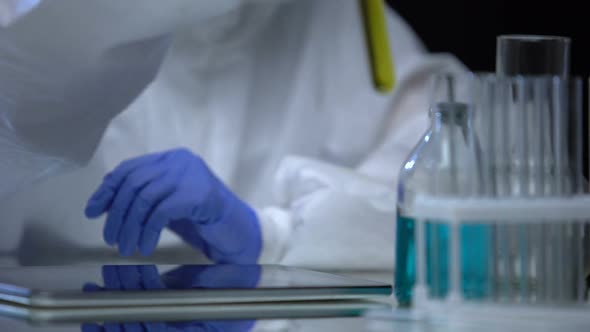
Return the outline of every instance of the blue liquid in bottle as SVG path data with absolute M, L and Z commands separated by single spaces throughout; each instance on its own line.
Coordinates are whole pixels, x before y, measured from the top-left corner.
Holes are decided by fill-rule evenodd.
M 488 256 L 491 249 L 490 244 L 490 225 L 467 224 L 460 227 L 461 244 L 460 248 L 461 254 L 462 284 L 461 282 L 462 296 L 467 299 L 481 299 L 487 296 L 490 285 Z M 449 288 L 450 244 L 450 225 L 442 223 L 426 222 L 426 278 L 430 296 L 436 298 L 443 298 L 448 294 Z M 400 306 L 411 306 L 412 292 L 416 279 L 416 251 L 414 239 L 415 220 L 407 216 L 403 216 L 398 213 L 396 239 L 397 243 L 394 292 Z
M 416 262 L 414 236 L 414 219 L 401 215 L 398 210 L 397 216 L 396 239 L 396 247 L 395 260 L 396 258 L 394 293 L 400 306 L 410 306 L 412 297 L 412 291 L 415 281 Z

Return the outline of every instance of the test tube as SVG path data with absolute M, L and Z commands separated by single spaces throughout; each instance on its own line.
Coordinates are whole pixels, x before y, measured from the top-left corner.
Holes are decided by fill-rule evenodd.
M 450 245 L 450 251 L 449 260 L 450 264 L 449 269 L 449 275 L 448 277 L 450 286 L 447 298 L 451 301 L 460 301 L 462 298 L 461 291 L 462 285 L 461 287 L 462 274 L 461 267 L 462 263 L 461 258 L 461 236 L 459 220 L 453 220 L 450 225 L 451 230 Z
M 556 36 L 522 35 L 502 35 L 497 38 L 496 73 L 500 76 L 531 75 L 548 75 L 565 77 L 569 76 L 570 64 L 570 39 L 566 37 Z
M 513 243 L 511 243 L 510 267 L 511 269 L 511 281 L 517 286 L 513 295 L 515 299 L 520 296 L 522 302 L 526 296 L 527 272 L 526 268 L 531 258 L 527 255 L 528 251 L 526 247 L 528 244 L 526 233 L 530 225 L 523 224 L 514 226 L 511 231 Z M 519 98 L 516 107 L 519 114 L 517 114 L 520 130 L 515 136 L 518 142 L 519 159 L 522 161 L 519 167 L 520 190 L 517 192 L 522 196 L 528 196 L 531 188 L 531 184 L 530 177 L 532 164 L 527 161 L 530 160 L 529 149 L 529 111 L 531 103 L 525 98 Z M 517 90 L 523 95 L 532 88 L 531 80 L 519 77 L 516 82 Z
M 574 118 L 573 122 L 574 126 L 574 135 L 573 139 L 574 151 L 574 167 L 572 167 L 574 183 L 574 193 L 578 194 L 582 194 L 586 191 L 584 187 L 583 164 L 583 153 L 584 137 L 582 120 L 583 122 L 583 88 L 581 78 L 577 78 L 572 81 L 572 92 L 573 110 L 572 115 Z
M 570 38 L 558 36 L 520 35 L 505 35 L 497 37 L 496 74 L 501 77 L 525 77 L 525 83 L 532 77 L 555 77 L 553 81 L 548 83 L 546 88 L 541 84 L 518 84 L 512 87 L 511 103 L 517 104 L 511 111 L 519 114 L 503 114 L 519 126 L 511 128 L 509 144 L 517 153 L 511 163 L 510 178 L 514 181 L 508 188 L 508 195 L 529 196 L 562 195 L 571 193 L 567 185 L 568 179 L 563 179 L 567 171 L 567 146 L 563 140 L 563 135 L 567 130 L 564 126 L 567 122 L 567 104 L 562 95 L 564 81 L 568 79 L 570 68 Z M 552 224 L 544 227 L 539 220 L 538 226 L 524 226 L 533 234 L 542 234 L 541 237 L 535 236 L 533 246 L 541 250 L 522 251 L 521 259 L 526 259 L 540 268 L 534 273 L 540 282 L 538 292 L 541 297 L 548 296 L 550 300 L 563 295 L 568 273 L 558 270 L 546 271 L 545 267 L 552 261 L 556 263 L 565 263 L 558 257 L 570 258 L 571 250 L 564 245 L 567 241 L 567 227 L 562 224 Z M 550 236 L 553 243 L 544 243 L 543 235 Z M 509 238 L 513 238 L 518 230 L 508 228 L 510 234 Z M 527 255 L 533 252 L 536 257 Z M 527 272 L 524 267 L 520 273 Z M 551 93 L 543 93 L 545 89 Z
M 577 285 L 576 294 L 576 298 L 577 302 L 582 303 L 584 299 L 585 283 L 585 269 L 584 262 L 585 254 L 584 256 L 585 224 L 583 220 L 576 224 L 577 228 L 578 228 L 576 242 L 577 257 L 576 264 L 576 287 Z
M 574 193 L 579 195 L 585 192 L 583 172 L 583 153 L 584 137 L 582 124 L 583 116 L 583 91 L 582 80 L 578 78 L 572 81 L 573 87 L 573 105 L 574 109 L 572 113 L 574 120 L 574 135 L 573 142 L 575 151 L 574 154 L 574 167 L 572 168 L 574 173 Z M 576 285 L 576 300 L 581 303 L 584 299 L 585 283 L 585 272 L 586 268 L 585 264 L 584 241 L 586 241 L 585 232 L 585 221 L 579 221 L 574 224 L 576 228 L 574 235 L 575 242 L 576 260 L 575 264 L 577 268 L 575 273 Z
M 482 130 L 485 134 L 484 139 L 484 144 L 485 148 L 482 154 L 482 161 L 480 166 L 484 175 L 483 179 L 482 188 L 485 196 L 492 197 L 496 194 L 495 175 L 495 170 L 496 152 L 497 146 L 495 140 L 496 135 L 495 131 L 496 125 L 495 121 L 497 117 L 495 104 L 497 96 L 496 90 L 498 89 L 498 83 L 489 77 L 485 77 L 482 82 L 482 92 L 481 94 L 479 119 L 481 124 Z

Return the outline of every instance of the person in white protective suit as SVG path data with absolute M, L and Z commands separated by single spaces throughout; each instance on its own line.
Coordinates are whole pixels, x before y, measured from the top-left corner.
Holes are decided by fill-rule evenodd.
M 18 256 L 21 264 L 35 264 L 66 260 L 68 255 L 108 256 L 114 253 L 156 255 L 185 242 L 193 247 L 188 257 L 223 262 L 261 262 L 325 268 L 374 269 L 393 268 L 396 178 L 402 163 L 427 127 L 429 74 L 442 70 L 458 70 L 461 66 L 452 56 L 428 54 L 408 25 L 395 12 L 388 12 L 388 29 L 396 71 L 397 86 L 391 94 L 378 94 L 371 82 L 360 10 L 356 0 L 246 1 L 167 0 L 35 1 L 0 0 L 0 208 L 2 219 L 0 250 L 5 257 Z

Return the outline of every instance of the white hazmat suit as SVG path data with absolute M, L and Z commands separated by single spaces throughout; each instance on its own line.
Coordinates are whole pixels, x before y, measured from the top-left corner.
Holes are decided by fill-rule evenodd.
M 397 87 L 388 95 L 379 94 L 372 86 L 361 16 L 357 1 L 319 0 L 278 1 L 112 0 L 90 1 L 69 0 L 33 1 L 0 0 L 0 71 L 0 208 L 2 219 L 0 249 L 7 257 L 27 248 L 35 248 L 33 255 L 20 264 L 49 262 L 57 256 L 56 248 L 65 243 L 88 252 L 115 251 L 102 243 L 102 222 L 84 220 L 83 209 L 86 200 L 106 173 L 126 158 L 183 146 L 200 155 L 226 185 L 255 209 L 262 227 L 263 245 L 260 261 L 329 269 L 389 269 L 393 268 L 396 178 L 402 163 L 427 126 L 428 76 L 435 71 L 460 69 L 460 64 L 449 55 L 429 55 L 406 23 L 396 14 L 388 11 L 388 28 L 396 70 Z M 180 240 L 168 233 L 160 240 L 160 249 L 179 245 Z

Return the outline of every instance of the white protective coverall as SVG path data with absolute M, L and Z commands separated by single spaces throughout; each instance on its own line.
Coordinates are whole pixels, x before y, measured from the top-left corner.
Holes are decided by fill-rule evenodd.
M 263 246 L 261 261 L 327 269 L 393 269 L 394 257 L 396 178 L 402 163 L 427 127 L 429 74 L 442 70 L 461 70 L 461 66 L 452 56 L 428 54 L 408 25 L 395 12 L 388 12 L 388 27 L 398 82 L 392 94 L 380 95 L 372 86 L 360 9 L 356 0 L 247 1 L 243 0 L 112 0 L 90 1 L 68 0 L 36 1 L 0 0 L 0 167 L 0 213 L 2 217 L 0 250 L 5 257 L 17 253 L 21 264 L 53 263 L 74 252 L 100 258 L 100 252 L 116 253 L 102 242 L 102 222 L 85 220 L 83 213 L 84 204 L 103 176 L 123 160 L 143 154 L 183 146 L 202 156 L 216 174 L 238 195 L 255 208 L 262 226 Z M 181 241 L 169 232 L 161 238 L 159 251 L 178 246 Z

